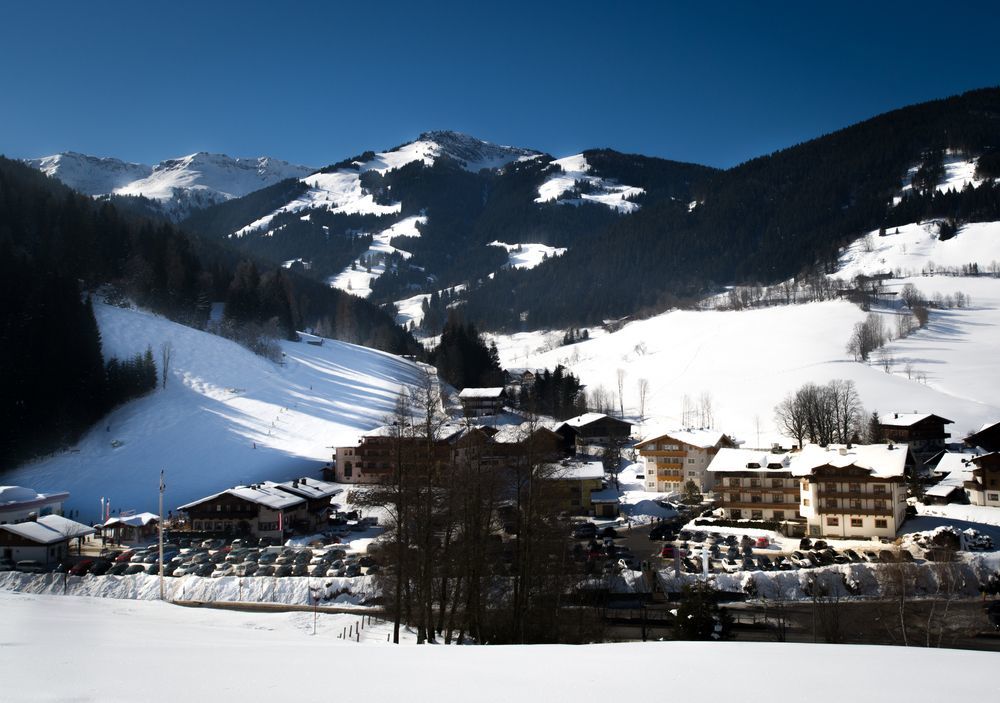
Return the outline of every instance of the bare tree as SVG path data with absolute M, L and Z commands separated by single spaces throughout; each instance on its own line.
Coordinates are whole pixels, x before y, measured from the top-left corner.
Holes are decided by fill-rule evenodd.
M 618 368 L 616 371 L 616 375 L 618 395 L 620 415 L 620 417 L 624 418 L 624 388 L 626 373 L 624 369 Z
M 648 379 L 644 378 L 640 378 L 638 381 L 638 402 L 639 418 L 641 422 L 645 420 L 646 406 L 650 385 Z
M 701 393 L 699 400 L 700 424 L 703 427 L 710 427 L 714 424 L 713 405 L 712 394 L 706 391 Z
M 166 341 L 161 344 L 160 350 L 161 360 L 162 389 L 166 388 L 169 369 L 172 357 L 172 345 L 170 341 Z
M 864 321 L 856 323 L 847 346 L 847 352 L 852 355 L 856 361 L 867 361 L 871 353 L 885 343 L 886 335 L 883 322 L 881 316 L 874 313 L 869 313 Z
M 802 447 L 807 431 L 807 409 L 797 393 L 789 393 L 784 400 L 775 407 L 775 422 L 781 432 L 796 440 L 798 447 Z

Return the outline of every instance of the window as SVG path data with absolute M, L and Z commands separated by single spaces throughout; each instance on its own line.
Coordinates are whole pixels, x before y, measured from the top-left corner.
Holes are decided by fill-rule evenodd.
M 353 467 L 352 462 L 345 462 L 344 473 L 345 478 L 351 478 L 353 475 Z
M 751 503 L 761 503 L 762 501 L 762 496 L 758 495 L 751 495 Z
M 196 531 L 201 531 L 202 529 L 202 525 L 201 521 L 194 521 L 193 524 L 193 529 Z
M 688 471 L 688 474 L 686 474 L 690 477 L 695 477 L 697 476 L 697 472 L 693 471 Z
M 850 502 L 851 509 L 858 510 L 862 509 L 862 501 L 858 499 L 852 499 Z
M 875 527 L 878 529 L 887 529 L 888 525 L 887 520 L 883 519 L 875 519 Z
M 755 520 L 763 520 L 763 510 L 751 510 L 751 518 Z
M 802 500 L 802 504 L 805 508 L 806 507 L 810 506 L 810 499 L 808 498 L 803 498 Z
M 740 485 L 740 480 L 737 478 L 730 478 L 729 481 L 729 486 L 732 487 L 739 487 Z
M 741 501 L 740 500 L 740 495 L 731 493 L 728 496 L 728 498 L 729 502 L 733 503 Z
M 1000 494 L 994 493 L 988 493 L 987 496 L 987 500 L 991 501 L 995 501 L 1000 500 Z
M 771 486 L 775 488 L 781 488 L 782 486 L 782 480 L 780 479 L 772 479 L 771 482 Z
M 773 519 L 776 520 L 783 520 L 785 516 L 785 514 L 783 510 L 777 510 L 773 511 Z
M 861 487 L 860 483 L 849 483 L 849 491 L 852 492 L 857 493 L 861 492 Z
M 695 463 L 695 459 L 693 458 L 688 458 L 687 462 L 690 464 L 694 464 Z
M 882 494 L 886 493 L 886 486 L 883 484 L 875 484 L 873 487 L 873 492 L 878 494 Z
M 220 504 L 216 504 L 216 512 L 221 512 L 222 510 L 222 505 Z
M 771 497 L 771 502 L 774 503 L 783 503 L 784 501 L 784 496 L 781 494 L 773 494 Z
M 863 520 L 860 518 L 851 518 L 851 528 L 859 528 L 863 527 Z
M 753 487 L 760 487 L 761 483 L 760 479 L 756 478 L 751 478 L 750 481 L 750 486 Z
M 834 492 L 837 488 L 836 484 L 832 483 L 827 483 L 823 484 L 823 486 L 824 491 L 829 491 Z
M 839 518 L 830 516 L 826 518 L 826 522 L 827 526 L 831 527 L 835 527 L 839 526 Z
M 742 519 L 742 511 L 739 509 L 734 509 L 731 511 L 731 515 L 732 519 Z

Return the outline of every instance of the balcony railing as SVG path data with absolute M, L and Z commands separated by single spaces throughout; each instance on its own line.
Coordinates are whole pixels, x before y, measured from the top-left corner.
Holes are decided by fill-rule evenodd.
M 843 507 L 830 507 L 823 505 L 815 507 L 818 514 L 860 515 L 892 516 L 893 512 L 891 508 L 865 508 Z

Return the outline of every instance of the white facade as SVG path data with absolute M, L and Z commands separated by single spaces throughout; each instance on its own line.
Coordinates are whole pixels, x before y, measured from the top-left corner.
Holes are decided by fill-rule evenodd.
M 46 515 L 62 513 L 62 504 L 69 496 L 69 492 L 60 492 L 48 494 L 39 493 L 29 488 L 18 486 L 0 486 L 0 525 L 20 523 Z
M 694 481 L 702 492 L 711 491 L 714 485 L 714 476 L 707 470 L 720 447 L 731 445 L 731 441 L 723 433 L 709 430 L 679 430 L 653 437 L 636 445 L 644 460 L 643 485 L 648 492 L 682 492 L 687 481 Z

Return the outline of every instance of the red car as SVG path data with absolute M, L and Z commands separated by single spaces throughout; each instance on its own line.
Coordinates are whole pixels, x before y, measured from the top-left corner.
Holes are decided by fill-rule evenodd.
M 78 563 L 69 570 L 69 575 L 82 576 L 86 574 L 94 563 L 93 560 L 85 560 Z
M 127 562 L 135 555 L 136 551 L 134 550 L 127 550 L 115 558 L 115 562 Z
M 668 544 L 663 546 L 660 553 L 660 557 L 665 558 L 673 558 L 675 555 L 675 546 Z

